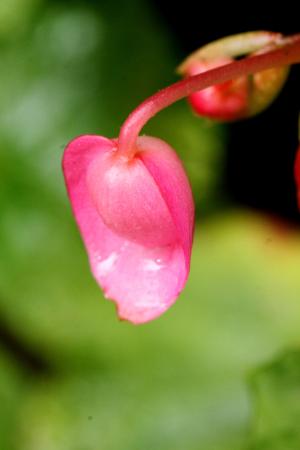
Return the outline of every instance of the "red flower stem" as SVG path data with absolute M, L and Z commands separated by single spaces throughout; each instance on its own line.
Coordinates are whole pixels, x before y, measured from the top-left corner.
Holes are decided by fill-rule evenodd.
M 135 152 L 135 142 L 141 130 L 151 117 L 152 117 L 160 111 L 177 101 L 188 96 L 194 92 L 204 89 L 212 85 L 218 84 L 236 78 L 275 67 L 288 65 L 300 62 L 300 36 L 299 35 L 287 39 L 287 43 L 274 50 L 239 60 L 234 62 L 182 80 L 171 85 L 151 96 L 138 106 L 128 117 L 122 126 L 120 131 L 118 147 L 118 152 L 130 158 Z

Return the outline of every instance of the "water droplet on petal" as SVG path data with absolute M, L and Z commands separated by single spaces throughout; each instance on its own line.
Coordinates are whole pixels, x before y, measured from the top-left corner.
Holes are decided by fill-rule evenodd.
M 113 252 L 105 259 L 97 264 L 97 269 L 96 269 L 99 276 L 107 276 L 109 273 L 114 267 L 118 258 L 118 254 L 115 252 Z

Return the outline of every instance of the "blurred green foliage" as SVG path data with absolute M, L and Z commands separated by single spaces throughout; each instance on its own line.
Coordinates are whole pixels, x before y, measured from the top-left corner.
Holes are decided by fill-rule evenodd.
M 293 350 L 284 354 L 271 364 L 259 370 L 252 379 L 252 388 L 255 396 L 256 414 L 253 426 L 253 432 L 251 450 L 298 450 L 300 441 L 300 351 Z
M 231 450 L 247 448 L 252 409 L 246 382 L 249 372 L 282 349 L 299 341 L 300 310 L 299 297 L 300 236 L 249 213 L 228 212 L 214 216 L 207 214 L 220 202 L 221 194 L 217 194 L 226 137 L 224 130 L 193 117 L 185 103 L 181 102 L 164 111 L 145 128 L 145 133 L 166 139 L 178 152 L 188 170 L 201 219 L 196 232 L 191 274 L 187 287 L 174 307 L 160 319 L 140 327 L 117 321 L 112 303 L 105 300 L 90 274 L 86 256 L 67 201 L 60 165 L 64 145 L 76 135 L 92 132 L 114 137 L 127 114 L 148 95 L 176 79 L 173 71 L 180 60 L 175 45 L 156 12 L 146 1 L 116 2 L 21 0 L 1 0 L 0 13 L 0 276 L 0 317 L 23 347 L 44 361 L 44 369 L 26 364 L 13 347 L 9 349 L 7 336 L 0 331 L 0 450 Z M 290 378 L 283 376 L 283 392 L 288 389 Z M 280 379 L 275 389 L 282 389 Z

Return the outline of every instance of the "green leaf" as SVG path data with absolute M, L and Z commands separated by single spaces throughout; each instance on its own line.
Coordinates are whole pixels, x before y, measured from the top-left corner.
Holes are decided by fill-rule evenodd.
M 7 353 L 0 345 L 0 448 L 7 450 L 14 450 L 15 441 L 14 440 L 16 430 L 18 426 L 18 412 L 22 406 L 24 392 L 27 385 L 16 365 L 12 363 Z
M 285 353 L 270 364 L 260 369 L 254 376 L 251 383 L 255 407 L 251 444 L 249 450 L 298 450 L 300 447 L 300 350 L 293 350 Z

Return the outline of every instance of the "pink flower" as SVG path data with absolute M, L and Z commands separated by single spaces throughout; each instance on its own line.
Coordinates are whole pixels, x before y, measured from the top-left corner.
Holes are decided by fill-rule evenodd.
M 235 98 L 234 104 L 244 104 L 243 78 L 252 74 L 255 87 L 255 96 L 248 113 L 254 114 L 266 107 L 277 92 L 287 74 L 286 65 L 300 60 L 300 37 L 296 35 L 282 41 L 280 36 L 279 47 L 268 52 L 228 64 L 217 58 L 219 67 L 209 71 L 207 65 L 201 74 L 186 78 L 154 94 L 139 105 L 126 119 L 120 130 L 119 138 L 111 140 L 100 136 L 81 136 L 72 141 L 64 152 L 63 167 L 66 183 L 74 214 L 87 250 L 93 275 L 108 297 L 116 303 L 119 317 L 135 323 L 147 322 L 159 316 L 171 306 L 184 286 L 189 272 L 194 222 L 194 206 L 190 187 L 181 163 L 170 146 L 158 138 L 138 136 L 145 124 L 157 113 L 180 99 L 212 86 L 215 92 L 225 100 L 226 118 L 233 108 L 227 97 L 228 93 Z M 265 45 L 279 38 L 272 33 L 254 32 L 225 39 L 226 55 L 230 57 L 233 50 L 245 54 L 254 49 L 258 50 Z M 204 53 L 216 56 L 225 45 L 222 41 L 207 46 Z M 199 57 L 198 51 L 181 66 L 181 72 L 185 75 L 185 69 Z
M 118 152 L 117 141 L 98 136 L 87 135 L 76 138 L 67 146 L 64 154 L 63 167 L 67 187 L 74 214 L 87 250 L 93 275 L 108 297 L 116 303 L 119 317 L 137 324 L 149 321 L 159 316 L 173 304 L 186 282 L 189 271 L 193 233 L 194 209 L 190 186 L 180 161 L 171 147 L 160 139 L 145 136 L 137 138 L 135 154 L 129 158 Z

